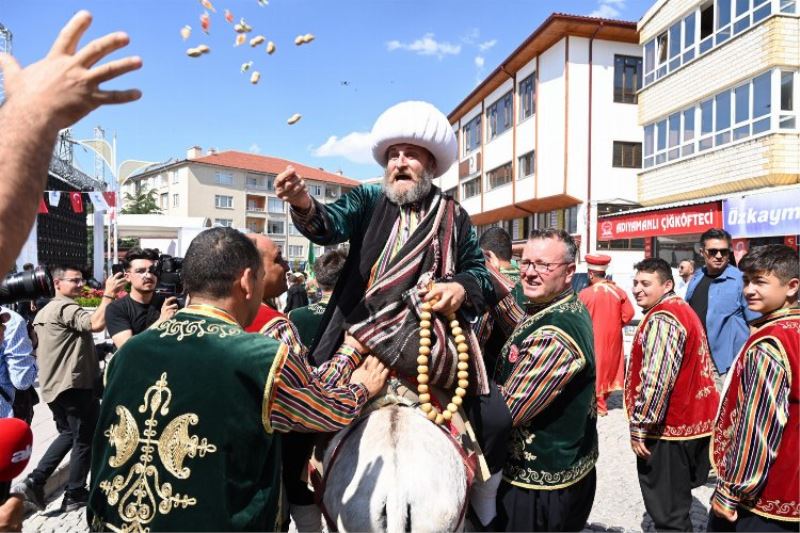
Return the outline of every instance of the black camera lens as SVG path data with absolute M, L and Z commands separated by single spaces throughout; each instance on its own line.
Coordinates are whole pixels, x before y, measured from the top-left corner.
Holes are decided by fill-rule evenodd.
M 42 297 L 53 297 L 55 293 L 54 285 L 52 277 L 49 271 L 40 266 L 34 270 L 11 274 L 0 282 L 0 304 L 12 303 L 23 300 L 35 300 Z

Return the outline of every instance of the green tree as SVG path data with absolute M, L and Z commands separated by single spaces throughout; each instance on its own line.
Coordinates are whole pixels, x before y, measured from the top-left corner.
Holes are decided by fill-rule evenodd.
M 153 189 L 149 189 L 141 188 L 133 194 L 127 193 L 124 194 L 124 204 L 125 206 L 120 213 L 127 214 L 162 214 L 157 202 L 157 192 Z

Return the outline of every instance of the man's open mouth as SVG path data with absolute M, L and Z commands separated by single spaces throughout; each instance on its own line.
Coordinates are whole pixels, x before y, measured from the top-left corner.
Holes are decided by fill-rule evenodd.
M 413 181 L 412 177 L 410 175 L 404 174 L 397 174 L 395 177 L 395 182 L 402 181 Z

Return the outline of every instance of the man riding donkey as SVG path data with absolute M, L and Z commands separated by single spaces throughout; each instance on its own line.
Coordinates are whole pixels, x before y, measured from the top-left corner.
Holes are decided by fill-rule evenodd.
M 469 424 L 465 424 L 460 407 L 467 397 L 486 404 L 475 410 L 483 420 L 473 422 L 479 429 L 478 441 L 490 441 L 505 446 L 505 439 L 486 439 L 484 435 L 504 431 L 491 425 L 510 422 L 505 405 L 488 377 L 473 325 L 496 295 L 467 212 L 450 196 L 431 183 L 446 172 L 457 158 L 457 144 L 451 124 L 439 110 L 425 102 L 406 101 L 389 108 L 378 118 L 372 130 L 373 158 L 386 169 L 382 185 L 361 185 L 332 204 L 323 205 L 309 195 L 302 177 L 291 165 L 275 179 L 276 194 L 291 205 L 290 213 L 298 230 L 317 245 L 332 245 L 349 240 L 350 252 L 329 303 L 310 353 L 316 365 L 329 359 L 346 334 L 354 336 L 367 350 L 393 369 L 402 390 L 434 423 L 446 426 L 463 442 L 475 439 Z M 479 457 L 479 479 L 487 477 L 488 469 L 498 471 L 503 465 L 488 465 Z M 492 404 L 507 412 L 492 418 Z M 458 424 L 464 431 L 452 428 Z

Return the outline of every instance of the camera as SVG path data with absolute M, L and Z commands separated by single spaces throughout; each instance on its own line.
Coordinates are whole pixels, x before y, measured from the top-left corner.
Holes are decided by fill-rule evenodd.
M 53 279 L 49 271 L 41 266 L 38 267 L 32 271 L 26 271 L 10 274 L 0 281 L 0 304 L 6 304 L 26 300 L 34 301 L 39 298 L 46 297 L 50 298 L 54 296 L 55 292 Z
M 182 269 L 183 258 L 162 254 L 158 260 L 155 273 L 158 278 L 158 284 L 156 288 L 156 293 L 164 295 L 165 297 L 178 296 L 178 305 L 182 308 L 185 304 L 185 297 L 183 294 L 183 285 L 181 273 Z

